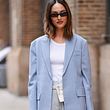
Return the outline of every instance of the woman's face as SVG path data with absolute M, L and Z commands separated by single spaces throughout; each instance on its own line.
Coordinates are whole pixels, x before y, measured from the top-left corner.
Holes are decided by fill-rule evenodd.
M 56 28 L 57 30 L 60 29 L 64 29 L 65 26 L 67 22 L 67 12 L 65 8 L 62 4 L 58 3 L 56 3 L 52 6 L 51 11 L 51 19 L 53 24 Z

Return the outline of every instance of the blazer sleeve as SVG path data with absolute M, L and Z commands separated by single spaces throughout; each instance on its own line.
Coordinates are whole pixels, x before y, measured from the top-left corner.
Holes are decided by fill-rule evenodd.
M 83 79 L 83 83 L 86 95 L 86 100 L 87 110 L 94 110 L 93 105 L 92 95 L 91 86 L 91 69 L 90 62 L 89 53 L 87 41 L 85 41 L 83 45 L 82 52 L 82 69 Z
M 37 62 L 37 58 L 35 44 L 31 43 L 30 49 L 29 64 L 29 76 L 28 87 L 28 91 L 29 105 L 29 110 L 37 110 L 37 105 L 36 101 L 37 93 L 37 77 L 36 79 L 37 75 L 37 70 L 36 66 Z

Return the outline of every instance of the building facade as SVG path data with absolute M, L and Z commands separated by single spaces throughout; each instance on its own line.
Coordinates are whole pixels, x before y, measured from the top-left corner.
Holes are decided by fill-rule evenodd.
M 48 0 L 0 0 L 0 49 L 1 49 L 7 46 L 11 46 L 12 50 L 9 54 L 7 58 L 7 86 L 8 90 L 17 95 L 27 95 L 27 88 L 28 74 L 29 46 L 31 41 L 36 38 L 43 34 L 43 16 L 46 4 Z M 109 110 L 110 106 L 109 101 L 110 103 L 110 86 L 109 88 L 110 82 L 109 78 L 110 74 L 110 60 L 109 62 L 110 56 L 110 4 L 110 0 L 66 0 L 69 4 L 73 17 L 73 31 L 81 35 L 88 40 L 92 72 L 93 98 L 94 102 L 95 110 Z

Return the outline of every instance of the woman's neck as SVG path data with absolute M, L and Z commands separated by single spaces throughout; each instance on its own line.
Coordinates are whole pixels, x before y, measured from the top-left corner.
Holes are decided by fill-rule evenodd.
M 53 40 L 59 43 L 64 43 L 65 42 L 64 35 L 64 31 L 62 30 L 58 30 L 57 29 L 56 34 Z

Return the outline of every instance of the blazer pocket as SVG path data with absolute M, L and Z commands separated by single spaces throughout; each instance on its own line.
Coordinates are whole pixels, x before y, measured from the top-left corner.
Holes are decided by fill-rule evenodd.
M 75 50 L 73 55 L 76 56 L 80 56 L 81 54 L 82 53 L 78 50 Z
M 77 90 L 77 96 L 86 96 L 84 88 L 80 88 L 78 89 Z

